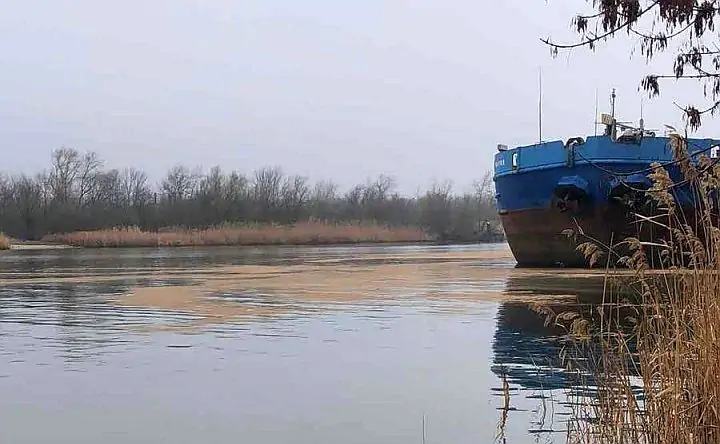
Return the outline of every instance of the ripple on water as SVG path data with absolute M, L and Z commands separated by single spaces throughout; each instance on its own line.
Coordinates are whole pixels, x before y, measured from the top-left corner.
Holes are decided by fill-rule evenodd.
M 533 291 L 533 275 L 514 269 L 507 252 L 495 246 L 437 247 L 404 247 L 317 248 L 77 251 L 0 256 L 0 399 L 0 427 L 22 442 L 33 430 L 17 424 L 41 421 L 56 439 L 69 438 L 78 430 L 87 431 L 87 439 L 72 442 L 93 442 L 102 435 L 106 442 L 140 441 L 153 434 L 180 442 L 200 438 L 182 427 L 190 423 L 209 429 L 223 442 L 241 435 L 254 442 L 418 442 L 418 427 L 426 417 L 428 437 L 439 442 L 489 441 L 494 433 L 500 399 L 494 396 L 502 367 L 509 370 L 516 410 L 511 417 L 524 437 L 530 425 L 525 415 L 548 396 L 548 388 L 563 385 L 553 366 L 535 367 L 532 360 L 555 351 L 529 313 L 515 312 L 508 302 L 515 298 L 540 298 L 552 291 Z M 540 371 L 543 391 L 532 385 Z M 38 407 L 30 413 L 22 413 L 19 405 Z M 70 415 L 57 422 L 54 410 Z M 568 293 L 568 286 L 546 284 Z

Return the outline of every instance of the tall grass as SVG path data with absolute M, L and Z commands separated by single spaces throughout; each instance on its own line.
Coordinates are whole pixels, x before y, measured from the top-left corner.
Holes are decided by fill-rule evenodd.
M 658 228 L 659 236 L 626 238 L 613 245 L 602 245 L 591 239 L 577 246 L 591 262 L 603 261 L 607 268 L 603 302 L 591 316 L 572 311 L 557 313 L 546 312 L 549 321 L 566 327 L 571 344 L 564 352 L 568 368 L 583 376 L 568 425 L 567 441 L 574 443 L 665 443 L 692 444 L 720 442 L 720 253 L 720 230 L 717 226 L 718 201 L 711 193 L 719 184 L 720 168 L 705 157 L 691 161 L 685 139 L 674 135 L 671 140 L 676 162 L 698 205 L 691 211 L 678 207 L 678 184 L 673 183 L 667 170 L 656 163 L 650 176 L 654 184 L 645 194 L 654 204 L 654 212 L 636 217 Z M 620 272 L 616 265 L 630 267 L 630 273 Z M 627 252 L 618 260 L 613 259 L 617 250 Z
M 176 229 L 165 229 L 157 231 L 143 231 L 137 228 L 121 228 L 109 230 L 85 231 L 44 236 L 43 241 L 51 243 L 58 243 L 86 247 L 145 247 L 168 246 L 221 246 L 244 245 L 316 245 L 362 243 L 396 243 L 419 242 L 430 240 L 429 236 L 421 229 L 412 227 L 390 227 L 374 224 L 335 224 L 316 221 L 283 226 L 269 225 L 225 226 L 200 230 Z
M 11 245 L 11 243 L 10 238 L 1 233 L 0 234 L 0 250 L 6 250 L 10 249 Z

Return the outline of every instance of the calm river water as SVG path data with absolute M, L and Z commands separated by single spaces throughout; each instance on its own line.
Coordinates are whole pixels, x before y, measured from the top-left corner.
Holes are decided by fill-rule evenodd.
M 9 252 L 0 254 L 0 443 L 393 443 L 489 443 L 495 439 L 502 404 L 500 368 L 507 368 L 513 409 L 508 415 L 507 442 L 563 441 L 563 408 L 543 410 L 544 396 L 562 397 L 564 378 L 556 367 L 558 348 L 541 317 L 527 307 L 530 300 L 556 301 L 581 293 L 591 296 L 600 292 L 600 276 L 585 272 L 516 269 L 506 244 L 457 247 L 377 247 L 82 250 Z

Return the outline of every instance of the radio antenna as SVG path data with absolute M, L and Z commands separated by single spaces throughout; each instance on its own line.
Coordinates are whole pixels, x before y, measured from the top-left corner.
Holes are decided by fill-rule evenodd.
M 643 108 L 643 99 L 641 96 L 640 101 L 640 119 L 639 124 L 641 132 L 643 129 L 644 131 L 644 127 Z
M 598 121 L 597 123 L 598 113 L 598 89 L 596 86 L 595 93 L 595 112 L 593 120 L 594 124 L 594 135 L 597 136 L 597 127 Z
M 542 70 L 539 66 L 539 90 L 538 113 L 538 123 L 539 139 L 539 143 L 542 143 Z

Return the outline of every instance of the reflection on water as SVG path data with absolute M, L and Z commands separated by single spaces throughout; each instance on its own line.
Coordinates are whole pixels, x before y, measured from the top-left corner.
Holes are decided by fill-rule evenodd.
M 63 251 L 0 253 L 0 442 L 195 442 L 409 442 L 422 442 L 424 417 L 427 442 L 490 442 L 494 436 L 501 401 L 497 396 L 500 368 L 505 368 L 514 392 L 513 403 L 522 407 L 510 417 L 509 442 L 531 442 L 535 390 L 561 389 L 568 383 L 558 369 L 556 331 L 543 326 L 543 319 L 527 307 L 527 301 L 547 300 L 559 304 L 578 293 L 585 298 L 596 298 L 602 285 L 597 275 L 517 269 L 505 245 L 456 247 L 305 247 Z
M 546 325 L 544 316 L 531 308 L 527 303 L 509 301 L 501 304 L 498 309 L 496 329 L 493 342 L 493 352 L 495 360 L 493 371 L 498 374 L 504 370 L 511 382 L 518 384 L 523 388 L 553 390 L 564 388 L 568 385 L 567 375 L 557 369 L 563 368 L 560 359 L 560 337 L 567 333 L 562 327 L 555 325 Z M 519 275 L 509 276 L 506 282 L 506 294 L 528 294 L 542 297 L 565 296 L 570 293 L 575 297 L 569 301 L 551 299 L 544 303 L 555 312 L 561 312 L 565 309 L 576 310 L 580 304 L 587 305 L 600 302 L 603 292 L 603 276 L 575 276 L 571 275 L 561 277 L 553 276 Z

